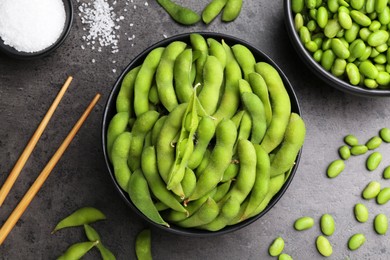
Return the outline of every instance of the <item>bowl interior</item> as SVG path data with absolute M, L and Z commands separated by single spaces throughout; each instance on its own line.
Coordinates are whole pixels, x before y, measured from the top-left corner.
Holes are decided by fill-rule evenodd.
M 52 45 L 40 51 L 36 52 L 29 53 L 29 52 L 18 51 L 12 47 L 3 43 L 5 42 L 0 38 L 0 51 L 10 57 L 18 59 L 22 59 L 26 60 L 39 58 L 47 55 L 52 52 L 56 49 L 63 43 L 70 31 L 72 23 L 73 17 L 73 8 L 71 0 L 63 0 L 66 16 L 65 20 L 65 24 L 62 32 L 56 42 Z
M 288 34 L 291 41 L 295 49 L 300 57 L 309 68 L 316 76 L 320 78 L 329 85 L 335 88 L 344 92 L 356 95 L 363 96 L 370 96 L 375 97 L 386 96 L 390 96 L 390 90 L 382 89 L 370 89 L 358 86 L 354 86 L 343 80 L 335 76 L 329 72 L 325 70 L 322 66 L 313 59 L 309 51 L 306 50 L 305 46 L 301 43 L 300 38 L 294 27 L 294 14 L 291 7 L 291 0 L 284 0 L 284 10 L 285 22 L 287 29 Z
M 218 231 L 213 232 L 204 230 L 183 228 L 173 225 L 169 228 L 158 225 L 151 221 L 140 212 L 131 201 L 126 192 L 121 189 L 115 179 L 112 165 L 109 160 L 106 148 L 106 138 L 108 126 L 111 119 L 116 113 L 116 98 L 120 89 L 122 80 L 128 71 L 139 65 L 141 65 L 148 53 L 154 48 L 167 46 L 171 41 L 183 41 L 190 45 L 190 34 L 186 33 L 163 40 L 155 44 L 144 51 L 131 61 L 129 65 L 124 70 L 115 83 L 106 104 L 103 116 L 102 127 L 102 142 L 105 161 L 111 177 L 117 190 L 128 205 L 144 219 L 152 225 L 170 232 L 177 234 L 192 236 L 209 236 L 222 234 L 237 230 L 250 224 L 258 219 L 269 211 L 277 202 L 282 196 L 288 187 L 294 176 L 300 160 L 301 152 L 298 155 L 295 166 L 294 166 L 290 175 L 280 191 L 275 195 L 263 212 L 256 216 L 238 224 L 226 227 Z M 297 98 L 291 85 L 284 73 L 281 70 L 268 56 L 248 43 L 231 36 L 215 33 L 198 33 L 207 38 L 213 38 L 217 40 L 223 40 L 230 46 L 239 43 L 244 45 L 250 49 L 254 55 L 257 61 L 265 61 L 272 65 L 279 73 L 283 80 L 286 89 L 290 97 L 292 111 L 296 113 L 300 114 L 300 109 Z

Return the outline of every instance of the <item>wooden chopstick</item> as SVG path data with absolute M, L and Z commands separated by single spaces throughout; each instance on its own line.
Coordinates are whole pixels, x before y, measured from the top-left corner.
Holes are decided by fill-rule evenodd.
M 57 107 L 69 86 L 73 78 L 69 76 L 59 92 L 39 125 L 19 158 L 0 190 L 0 208 L 3 203 L 27 161 L 42 134 L 55 111 Z
M 76 123 L 65 139 L 35 181 L 16 207 L 3 225 L 0 230 L 0 245 L 2 244 L 10 232 L 22 215 L 49 175 L 65 151 L 80 128 L 100 98 L 100 94 L 96 94 L 96 95 L 82 115 Z

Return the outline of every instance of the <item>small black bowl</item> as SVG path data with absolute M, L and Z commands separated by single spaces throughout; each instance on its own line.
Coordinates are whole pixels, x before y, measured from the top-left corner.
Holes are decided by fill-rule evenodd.
M 148 219 L 131 201 L 126 191 L 122 190 L 115 178 L 113 167 L 108 158 L 108 154 L 106 146 L 107 142 L 106 138 L 108 126 L 112 118 L 116 113 L 116 98 L 120 89 L 122 80 L 131 69 L 142 64 L 145 58 L 150 51 L 158 47 L 164 47 L 174 41 L 183 41 L 190 45 L 190 33 L 185 33 L 165 39 L 153 45 L 145 50 L 134 59 L 130 63 L 124 70 L 115 83 L 107 101 L 104 111 L 102 123 L 102 143 L 105 162 L 112 180 L 116 189 L 129 207 L 150 224 L 160 229 L 176 234 L 197 237 L 204 237 L 224 234 L 238 230 L 256 221 L 264 215 L 276 204 L 286 191 L 294 176 L 300 160 L 301 154 L 301 150 L 296 158 L 296 162 L 287 180 L 281 189 L 272 199 L 266 208 L 258 215 L 232 226 L 228 226 L 218 231 L 209 231 L 190 228 L 182 228 L 170 223 L 171 227 L 166 227 L 155 223 Z M 254 55 L 257 61 L 263 61 L 272 65 L 279 73 L 284 83 L 286 89 L 290 97 L 292 111 L 296 113 L 300 114 L 300 109 L 296 95 L 290 83 L 285 75 L 273 60 L 272 60 L 264 53 L 243 40 L 227 35 L 217 33 L 205 32 L 199 32 L 204 38 L 213 38 L 219 41 L 223 39 L 228 45 L 232 46 L 235 44 L 242 44 L 250 49 Z
M 324 69 L 321 65 L 314 60 L 309 51 L 307 51 L 305 47 L 300 40 L 299 34 L 296 31 L 294 27 L 294 14 L 291 7 L 291 0 L 284 0 L 284 12 L 285 22 L 287 29 L 288 34 L 291 41 L 296 51 L 305 64 L 308 66 L 311 71 L 329 85 L 339 90 L 347 93 L 356 95 L 360 96 L 373 97 L 385 97 L 390 96 L 390 89 L 371 89 L 359 86 L 355 86 L 335 76 L 329 72 Z
M 59 47 L 65 40 L 69 33 L 71 29 L 73 18 L 73 6 L 71 0 L 63 0 L 65 11 L 66 16 L 63 30 L 56 42 L 50 46 L 40 51 L 36 52 L 27 52 L 19 51 L 12 47 L 3 43 L 5 42 L 0 38 L 0 51 L 12 58 L 23 60 L 29 60 L 41 58 L 51 53 Z

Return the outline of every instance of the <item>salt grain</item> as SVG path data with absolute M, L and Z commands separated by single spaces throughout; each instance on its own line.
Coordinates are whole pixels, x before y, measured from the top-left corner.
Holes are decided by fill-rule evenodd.
M 6 45 L 8 45 L 19 51 L 32 53 L 46 49 L 56 42 L 64 29 L 66 17 L 64 5 L 61 0 L 0 0 L 0 36 Z

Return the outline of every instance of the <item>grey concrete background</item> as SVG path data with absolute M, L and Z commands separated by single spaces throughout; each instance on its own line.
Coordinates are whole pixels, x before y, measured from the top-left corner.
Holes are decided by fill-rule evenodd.
M 115 12 L 124 16 L 119 32 L 121 36 L 118 53 L 111 53 L 110 48 L 103 48 L 102 53 L 88 48 L 82 49 L 84 30 L 78 12 L 79 1 L 74 0 L 75 16 L 71 33 L 63 45 L 50 56 L 34 61 L 16 61 L 0 54 L 0 184 L 4 182 L 6 177 L 68 75 L 72 75 L 74 79 L 37 146 L 0 211 L 0 224 L 4 222 L 57 148 L 96 92 L 102 93 L 102 98 L 42 188 L 0 249 L 0 259 L 54 259 L 71 244 L 86 239 L 81 228 L 66 229 L 51 236 L 50 231 L 60 219 L 82 206 L 93 206 L 102 210 L 107 216 L 107 221 L 95 223 L 94 227 L 100 232 L 103 242 L 121 259 L 135 259 L 134 244 L 136 234 L 147 225 L 129 209 L 115 190 L 104 163 L 100 138 L 102 114 L 106 100 L 113 84 L 120 73 L 131 60 L 148 46 L 162 39 L 179 33 L 197 31 L 210 31 L 230 34 L 247 41 L 267 53 L 284 71 L 296 91 L 307 127 L 307 135 L 300 164 L 294 180 L 283 197 L 269 213 L 253 224 L 236 232 L 212 238 L 190 238 L 153 230 L 152 247 L 154 259 L 273 259 L 267 255 L 267 249 L 272 240 L 281 235 L 286 241 L 285 252 L 297 259 L 322 259 L 315 247 L 315 239 L 320 233 L 318 222 L 321 214 L 331 213 L 336 220 L 337 230 L 330 238 L 334 251 L 331 259 L 389 259 L 389 235 L 382 236 L 376 235 L 373 229 L 373 217 L 380 212 L 390 215 L 389 205 L 378 206 L 374 201 L 365 202 L 371 212 L 369 221 L 361 225 L 353 217 L 353 205 L 362 201 L 359 194 L 370 180 L 379 180 L 383 186 L 389 186 L 389 181 L 382 179 L 383 168 L 390 164 L 390 144 L 383 144 L 379 149 L 385 157 L 377 171 L 367 172 L 364 163 L 367 155 L 352 158 L 348 160 L 345 172 L 335 180 L 326 179 L 325 171 L 328 164 L 337 157 L 337 150 L 346 134 L 353 133 L 363 142 L 377 134 L 380 128 L 389 126 L 389 98 L 363 98 L 342 93 L 325 84 L 311 73 L 298 57 L 289 41 L 284 24 L 282 1 L 246 0 L 241 14 L 236 21 L 226 24 L 216 21 L 208 26 L 200 24 L 190 27 L 183 27 L 173 22 L 154 0 L 145 5 L 146 0 L 120 1 L 113 6 Z M 349 251 L 346 245 L 349 237 L 360 231 L 367 236 L 366 245 L 354 252 Z M 312 216 L 316 221 L 316 225 L 308 231 L 298 232 L 293 229 L 294 220 L 305 215 Z M 184 0 L 179 2 L 199 11 L 210 1 L 204 0 L 194 1 Z M 87 255 L 84 259 L 100 259 L 96 250 Z M 131 42 L 126 38 L 136 35 Z M 126 1 L 128 5 L 128 11 L 124 12 Z

